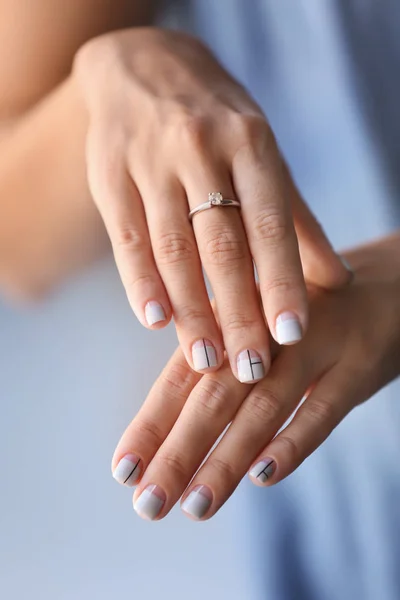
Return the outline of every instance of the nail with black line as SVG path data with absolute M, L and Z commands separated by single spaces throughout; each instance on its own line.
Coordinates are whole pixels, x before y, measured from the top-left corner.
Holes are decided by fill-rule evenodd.
M 141 472 L 141 462 L 140 458 L 133 454 L 127 454 L 122 457 L 113 472 L 113 476 L 116 481 L 121 484 L 126 486 L 131 487 L 135 486 L 140 476 Z
M 260 355 L 256 351 L 247 349 L 240 352 L 237 358 L 237 371 L 239 380 L 243 383 L 252 383 L 263 379 L 265 375 L 265 369 Z
M 265 458 L 253 466 L 249 473 L 250 477 L 251 477 L 264 484 L 267 480 L 271 478 L 276 469 L 276 464 L 274 460 L 269 458 Z
M 195 342 L 192 347 L 192 356 L 194 369 L 197 371 L 203 371 L 213 367 L 216 367 L 218 363 L 217 356 L 215 348 L 213 344 L 210 340 L 206 339 L 200 339 Z

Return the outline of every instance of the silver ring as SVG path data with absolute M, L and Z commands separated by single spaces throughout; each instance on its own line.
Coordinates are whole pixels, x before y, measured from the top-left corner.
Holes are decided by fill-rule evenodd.
M 240 203 L 236 200 L 224 198 L 220 192 L 212 192 L 208 194 L 208 202 L 203 203 L 193 209 L 189 213 L 189 219 L 191 222 L 193 218 L 197 213 L 216 207 L 241 207 Z

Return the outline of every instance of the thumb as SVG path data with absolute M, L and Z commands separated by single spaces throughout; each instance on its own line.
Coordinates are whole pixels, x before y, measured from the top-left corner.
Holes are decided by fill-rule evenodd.
M 299 244 L 299 250 L 306 282 L 327 289 L 336 289 L 347 285 L 352 281 L 353 273 L 346 261 L 336 253 L 321 226 L 312 212 L 302 198 L 293 180 L 289 170 L 285 164 L 290 203 Z

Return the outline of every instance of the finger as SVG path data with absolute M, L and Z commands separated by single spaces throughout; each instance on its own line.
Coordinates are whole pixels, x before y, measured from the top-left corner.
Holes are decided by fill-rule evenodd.
M 242 383 L 252 383 L 263 378 L 269 369 L 270 357 L 268 333 L 260 305 L 255 279 L 254 268 L 239 210 L 233 207 L 218 207 L 218 206 L 194 215 L 193 226 L 201 259 L 210 282 L 214 294 L 225 346 L 233 373 Z M 191 162 L 182 166 L 180 174 L 188 196 L 190 207 L 193 208 L 207 201 L 209 192 L 221 190 L 226 198 L 234 197 L 228 168 L 217 159 L 205 158 L 199 142 L 197 154 L 193 153 Z
M 131 306 L 142 325 L 151 328 L 165 327 L 171 317 L 171 308 L 165 288 L 156 267 L 151 247 L 149 235 L 141 198 L 125 167 L 122 152 L 111 144 L 103 145 L 98 135 L 89 137 L 87 150 L 89 187 L 103 219 L 111 241 L 117 266 Z
M 164 282 L 172 307 L 175 325 L 180 344 L 188 362 L 195 371 L 204 372 L 218 369 L 223 362 L 223 344 L 221 334 L 214 315 L 207 292 L 196 242 L 188 218 L 188 206 L 185 192 L 178 181 L 161 178 L 164 182 L 158 190 L 147 178 L 144 172 L 140 174 L 136 172 L 135 176 L 143 196 L 146 200 L 146 212 L 154 254 L 159 272 Z
M 178 348 L 157 380 L 141 409 L 125 431 L 118 444 L 112 460 L 112 467 L 113 477 L 120 483 L 131 487 L 137 484 L 145 469 L 168 435 L 180 413 L 189 395 L 201 377 L 191 370 L 180 348 Z
M 160 519 L 166 515 L 179 498 L 211 448 L 233 417 L 250 388 L 240 384 L 233 376 L 227 361 L 217 373 L 204 376 L 193 390 L 169 435 L 154 457 L 147 469 L 144 476 L 134 494 L 134 508 L 143 518 Z
M 288 193 L 292 210 L 296 232 L 298 238 L 301 261 L 305 278 L 307 282 L 326 289 L 336 289 L 348 284 L 353 279 L 353 273 L 347 262 L 335 252 L 321 226 L 301 196 L 286 165 L 284 165 L 288 186 Z
M 215 514 L 232 493 L 248 470 L 252 462 L 260 451 L 282 426 L 297 406 L 309 384 L 310 370 L 297 354 L 295 360 L 290 348 L 281 353 L 273 364 L 267 377 L 257 384 L 242 404 L 229 428 L 218 445 L 209 456 L 191 483 L 182 500 L 182 509 L 189 516 L 196 519 L 209 518 Z M 201 490 L 201 495 L 207 497 L 209 502 L 197 497 Z M 290 371 L 290 377 L 286 376 Z
M 276 483 L 289 475 L 315 450 L 320 446 L 349 411 L 353 407 L 364 399 L 360 390 L 359 378 L 339 364 L 327 373 L 314 388 L 299 409 L 290 424 L 266 447 L 250 470 L 250 476 L 253 482 L 259 485 L 268 485 Z

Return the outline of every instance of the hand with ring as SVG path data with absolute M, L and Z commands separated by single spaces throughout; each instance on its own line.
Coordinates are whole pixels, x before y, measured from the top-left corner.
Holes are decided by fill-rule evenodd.
M 109 233 L 117 265 L 132 308 L 142 324 L 152 329 L 164 327 L 173 316 L 182 350 L 190 366 L 201 373 L 221 368 L 226 350 L 233 373 L 242 382 L 251 383 L 264 377 L 270 366 L 269 331 L 279 344 L 291 344 L 300 341 L 307 328 L 307 297 L 303 274 L 308 280 L 325 288 L 340 287 L 351 277 L 299 195 L 281 156 L 272 132 L 261 110 L 242 87 L 223 69 L 201 43 L 181 33 L 141 28 L 108 34 L 91 41 L 80 50 L 76 58 L 73 73 L 82 92 L 88 112 L 87 164 L 90 189 Z M 215 297 L 220 327 L 214 317 L 204 280 L 202 266 L 208 277 Z M 254 264 L 259 278 L 261 302 L 256 287 Z

